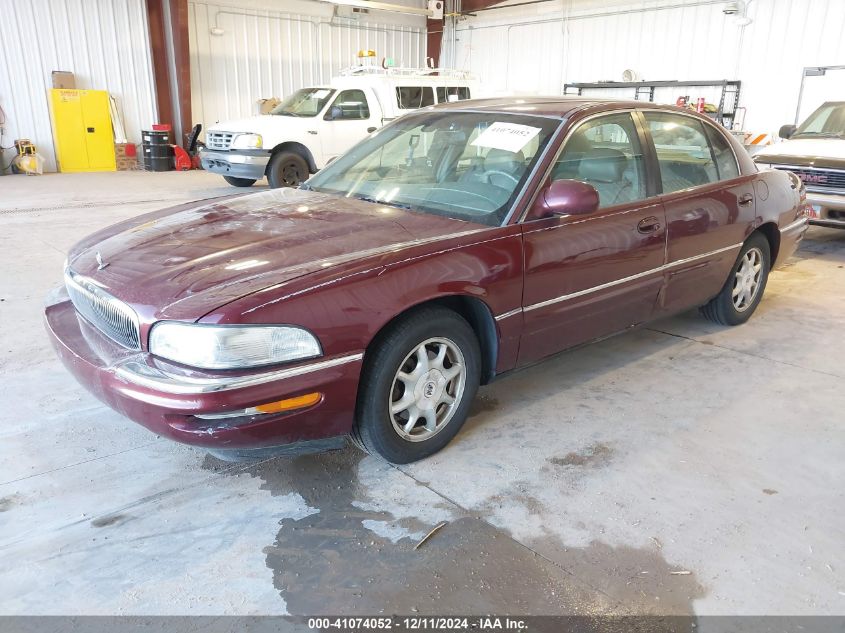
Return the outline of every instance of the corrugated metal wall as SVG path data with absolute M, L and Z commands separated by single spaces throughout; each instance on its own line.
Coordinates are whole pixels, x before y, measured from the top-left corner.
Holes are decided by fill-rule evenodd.
M 562 0 L 535 5 L 481 12 L 458 23 L 456 49 L 445 49 L 446 63 L 475 72 L 490 92 L 561 94 L 564 82 L 620 80 L 624 69 L 634 69 L 645 79 L 740 79 L 743 83 L 740 105 L 747 107 L 746 129 L 772 131 L 794 118 L 802 69 L 806 66 L 845 64 L 845 0 L 752 0 L 747 13 L 754 21 L 743 29 L 722 12 L 723 0 L 674 0 L 630 2 L 591 2 Z M 674 103 L 678 90 L 656 95 L 661 100 Z M 630 98 L 631 90 L 617 95 Z M 696 89 L 686 89 L 694 99 Z
M 47 96 L 53 70 L 73 71 L 76 76 L 77 88 L 106 89 L 117 99 L 129 140 L 140 142 L 140 129 L 154 121 L 156 113 L 145 2 L 141 0 L 0 0 L 0 103 L 7 117 L 2 145 L 9 146 L 15 138 L 30 138 L 46 160 L 45 169 L 52 171 L 56 169 Z M 14 153 L 6 151 L 3 165 L 7 163 Z
M 333 6 L 324 3 L 295 1 L 238 3 L 238 6 L 196 1 L 189 2 L 192 85 L 192 113 L 195 121 L 210 125 L 214 122 L 257 114 L 257 99 L 286 96 L 301 87 L 327 81 L 341 69 L 355 63 L 354 55 L 360 49 L 375 49 L 379 57 L 393 57 L 404 65 L 422 66 L 425 58 L 425 18 L 376 11 L 358 21 L 333 18 Z M 422 6 L 422 0 L 405 0 L 410 6 Z M 222 34 L 212 34 L 211 28 L 222 29 Z

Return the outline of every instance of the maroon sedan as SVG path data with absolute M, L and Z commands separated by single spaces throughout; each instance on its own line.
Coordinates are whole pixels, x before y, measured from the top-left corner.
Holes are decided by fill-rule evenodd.
M 693 112 L 649 104 L 558 98 L 464 101 L 407 115 L 369 137 L 297 189 L 277 190 L 152 213 L 101 231 L 72 248 L 65 271 L 65 286 L 46 309 L 47 328 L 62 360 L 83 385 L 110 406 L 160 435 L 232 456 L 350 435 L 363 447 L 399 464 L 429 456 L 450 441 L 464 423 L 478 385 L 564 350 L 667 315 L 699 307 L 707 318 L 729 326 L 745 322 L 760 302 L 770 269 L 790 257 L 806 230 L 804 192 L 797 178 L 786 172 L 759 172 L 744 150 L 720 126 Z

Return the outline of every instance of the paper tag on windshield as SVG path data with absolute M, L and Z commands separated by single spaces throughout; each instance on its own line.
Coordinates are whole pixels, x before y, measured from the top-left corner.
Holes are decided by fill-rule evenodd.
M 329 95 L 330 91 L 331 90 L 325 89 L 320 89 L 312 93 L 312 98 L 319 100 L 323 99 Z
M 533 127 L 519 124 L 500 122 L 496 122 L 491 125 L 473 141 L 472 145 L 484 148 L 490 148 L 503 150 L 515 153 L 522 150 L 528 143 L 540 133 L 541 128 Z

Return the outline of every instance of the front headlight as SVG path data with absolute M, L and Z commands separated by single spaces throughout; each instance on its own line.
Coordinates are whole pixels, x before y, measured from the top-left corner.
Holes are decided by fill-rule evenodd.
M 261 149 L 263 146 L 263 139 L 260 134 L 248 133 L 243 134 L 239 134 L 235 136 L 230 146 L 233 149 Z
M 152 354 L 178 363 L 205 369 L 222 369 L 249 368 L 317 357 L 323 354 L 319 342 L 310 332 L 300 328 L 289 326 L 215 325 L 193 324 L 163 320 L 152 327 L 149 340 L 149 349 Z

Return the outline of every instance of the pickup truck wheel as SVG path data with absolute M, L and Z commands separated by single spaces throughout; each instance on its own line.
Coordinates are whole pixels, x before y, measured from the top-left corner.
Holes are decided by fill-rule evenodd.
M 368 353 L 359 388 L 358 404 L 351 438 L 358 446 L 371 453 L 377 453 L 390 462 L 400 464 L 420 460 L 442 449 L 458 432 L 464 423 L 479 385 L 481 369 L 479 343 L 470 325 L 458 314 L 440 307 L 422 309 L 395 323 Z
M 701 309 L 704 316 L 714 322 L 724 325 L 738 325 L 747 321 L 756 309 L 763 296 L 770 268 L 770 248 L 768 240 L 761 233 L 753 233 L 744 244 L 727 280 L 719 294 Z
M 256 180 L 229 176 L 223 176 L 224 180 L 229 184 L 236 187 L 249 187 L 255 184 Z
M 280 152 L 273 156 L 268 166 L 267 173 L 269 184 L 271 188 L 291 187 L 297 187 L 308 178 L 309 172 L 308 166 L 306 162 L 299 154 L 292 152 Z

